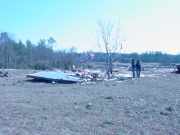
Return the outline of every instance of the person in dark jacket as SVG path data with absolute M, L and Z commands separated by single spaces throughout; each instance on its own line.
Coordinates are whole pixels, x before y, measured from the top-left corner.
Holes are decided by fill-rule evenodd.
M 135 60 L 133 58 L 131 61 L 131 65 L 132 77 L 135 78 L 135 73 L 136 69 Z
M 137 78 L 140 78 L 141 72 L 141 65 L 140 60 L 137 60 L 136 63 L 135 67 L 136 69 L 136 74 Z

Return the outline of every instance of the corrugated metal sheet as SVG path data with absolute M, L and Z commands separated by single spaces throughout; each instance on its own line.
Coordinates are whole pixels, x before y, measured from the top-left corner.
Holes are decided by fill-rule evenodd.
M 80 79 L 76 77 L 70 76 L 69 74 L 59 71 L 43 71 L 36 73 L 27 75 L 27 77 L 43 81 L 43 80 L 46 81 L 50 81 L 69 83 L 75 83 L 80 81 Z

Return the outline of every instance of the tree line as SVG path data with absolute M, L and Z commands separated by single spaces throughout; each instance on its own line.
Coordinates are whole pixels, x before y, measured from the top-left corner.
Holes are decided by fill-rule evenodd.
M 148 52 L 140 54 L 136 53 L 122 54 L 115 53 L 113 54 L 114 60 L 115 61 L 116 61 L 124 63 L 128 63 L 130 62 L 132 58 L 141 60 L 142 62 L 151 63 L 158 63 L 165 64 L 180 63 L 180 54 L 175 54 L 177 55 L 170 54 L 159 52 Z M 105 57 L 104 53 L 96 53 L 95 57 L 95 61 L 98 62 L 106 61 L 105 60 L 104 55 Z
M 16 41 L 11 38 L 7 32 L 4 32 L 0 33 L 0 68 L 22 68 L 41 69 L 60 68 L 67 69 L 71 68 L 74 64 L 78 63 L 76 58 L 77 54 L 76 55 L 73 48 L 68 50 L 54 51 L 53 49 L 53 45 L 56 41 L 51 37 L 48 39 L 41 39 L 37 44 L 33 44 L 30 40 L 27 40 L 25 44 L 21 41 Z
M 106 57 L 107 55 L 106 53 L 98 52 L 94 53 L 96 52 L 77 53 L 75 48 L 73 48 L 65 50 L 58 50 L 58 51 L 53 49 L 53 46 L 56 41 L 51 37 L 47 39 L 41 39 L 37 44 L 33 44 L 30 40 L 27 40 L 25 44 L 21 41 L 15 41 L 7 32 L 4 32 L 0 33 L 0 68 L 20 68 L 41 69 L 48 69 L 55 68 L 68 69 L 72 69 L 74 65 L 77 67 L 83 66 L 83 64 L 86 65 L 85 63 L 92 62 L 105 62 L 107 61 Z M 155 62 L 168 64 L 171 63 L 180 63 L 180 55 L 165 54 L 160 52 L 150 52 L 146 53 L 141 53 L 143 54 L 134 53 L 128 54 L 112 53 L 113 62 L 130 62 L 131 58 L 139 59 L 144 62 Z

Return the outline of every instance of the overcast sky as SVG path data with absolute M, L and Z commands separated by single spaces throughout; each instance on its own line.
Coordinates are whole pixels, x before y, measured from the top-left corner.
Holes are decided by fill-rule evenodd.
M 46 38 L 52 35 L 57 40 L 59 48 L 67 48 L 74 46 L 81 51 L 85 51 L 92 50 L 96 51 L 100 48 L 97 46 L 97 21 L 110 21 L 118 25 L 120 29 L 122 40 L 126 40 L 126 45 L 124 48 L 123 52 L 133 52 L 156 51 L 161 51 L 171 53 L 180 53 L 180 0 L 0 0 L 0 31 L 6 31 L 14 34 L 17 39 L 22 39 L 24 42 L 27 38 L 36 43 L 40 38 Z

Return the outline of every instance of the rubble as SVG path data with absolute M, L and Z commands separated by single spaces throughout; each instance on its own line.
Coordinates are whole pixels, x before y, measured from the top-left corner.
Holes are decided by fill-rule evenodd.
M 83 82 L 86 81 L 84 82 L 91 81 L 100 81 L 104 79 L 103 75 L 104 77 L 104 73 L 100 72 L 102 71 L 90 70 L 86 69 L 84 70 L 79 70 L 75 71 L 75 75 L 81 78 Z

